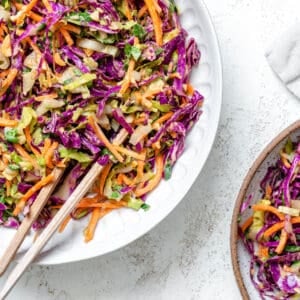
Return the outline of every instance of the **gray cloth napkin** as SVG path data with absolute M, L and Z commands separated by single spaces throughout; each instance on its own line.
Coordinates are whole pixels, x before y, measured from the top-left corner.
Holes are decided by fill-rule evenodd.
M 300 23 L 297 23 L 282 34 L 278 39 L 273 42 L 269 48 L 266 53 L 266 57 L 270 65 L 274 71 L 283 82 L 290 91 L 298 97 L 300 98 Z

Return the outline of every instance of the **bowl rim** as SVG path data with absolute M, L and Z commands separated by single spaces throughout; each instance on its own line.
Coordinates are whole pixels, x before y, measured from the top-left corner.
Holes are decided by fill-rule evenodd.
M 231 261 L 236 281 L 243 299 L 249 300 L 250 298 L 246 287 L 244 283 L 240 268 L 238 253 L 237 249 L 238 249 L 237 245 L 239 237 L 238 234 L 238 219 L 240 211 L 240 208 L 245 197 L 246 193 L 251 181 L 259 167 L 260 167 L 267 157 L 273 150 L 278 144 L 288 137 L 291 133 L 300 128 L 300 119 L 283 130 L 265 146 L 249 169 L 246 176 L 243 181 L 237 197 L 235 203 L 231 222 L 230 239 L 230 243 Z

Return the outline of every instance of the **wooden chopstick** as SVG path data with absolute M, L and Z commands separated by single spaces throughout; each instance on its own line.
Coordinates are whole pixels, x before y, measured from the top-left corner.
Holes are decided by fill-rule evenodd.
M 0 294 L 0 300 L 3 300 L 8 294 L 30 264 L 43 248 L 52 236 L 55 233 L 62 222 L 72 211 L 80 200 L 88 191 L 95 180 L 99 175 L 102 171 L 103 167 L 97 163 L 95 163 L 90 170 L 81 181 L 77 187 L 65 203 L 57 213 L 52 220 L 40 235 L 31 247 L 23 257 L 12 271 L 7 280 Z
M 61 177 L 64 172 L 64 169 L 55 168 L 53 171 L 54 178 L 53 182 L 50 183 L 41 189 L 36 199 L 32 205 L 29 214 L 25 217 L 14 236 L 9 245 L 0 259 L 0 276 L 5 272 L 8 266 L 13 259 L 17 251 L 21 245 L 30 229 L 34 221 L 35 221 L 46 204 L 53 191 L 57 185 Z

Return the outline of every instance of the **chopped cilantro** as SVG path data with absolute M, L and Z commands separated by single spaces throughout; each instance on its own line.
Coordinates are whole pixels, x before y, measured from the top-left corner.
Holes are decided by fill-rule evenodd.
M 132 46 L 129 44 L 128 43 L 125 47 L 124 52 L 125 50 L 125 54 L 128 59 L 130 59 L 130 57 L 133 57 L 136 62 L 140 57 L 141 55 L 141 50 L 138 48 L 134 46 Z
M 150 205 L 149 205 L 145 203 L 141 205 L 141 207 L 144 211 L 148 211 L 150 209 Z
M 68 79 L 64 81 L 63 84 L 66 85 L 72 82 L 72 79 Z
M 164 177 L 167 181 L 168 180 L 171 178 L 172 170 L 172 166 L 170 162 L 166 162 L 168 163 L 165 165 L 164 173 Z
M 88 12 L 71 12 L 67 17 L 67 18 L 69 21 L 78 22 L 80 25 L 80 22 L 89 22 L 93 20 Z
M 105 148 L 101 151 L 101 155 L 111 155 L 111 152 L 106 148 Z
M 46 24 L 45 23 L 41 23 L 38 27 L 37 30 L 40 31 L 46 28 Z
M 17 129 L 13 128 L 11 129 L 5 128 L 4 132 L 5 138 L 5 140 L 11 143 L 18 143 L 19 141 L 18 136 Z
M 20 166 L 16 164 L 11 164 L 8 166 L 11 170 L 15 171 L 20 169 Z
M 295 245 L 287 245 L 284 250 L 287 252 L 298 252 L 300 251 L 300 247 Z
M 293 144 L 290 138 L 287 140 L 287 141 L 284 149 L 287 154 L 291 154 L 293 150 Z
M 170 0 L 169 3 L 169 9 L 170 13 L 176 13 L 178 11 L 174 0 Z
M 144 35 L 145 37 L 146 32 L 143 27 L 144 26 L 142 26 L 139 24 L 135 24 L 132 28 L 132 34 L 140 39 L 143 39 Z
M 120 185 L 116 185 L 112 187 L 113 191 L 115 191 L 120 192 L 123 187 Z
M 21 157 L 15 152 L 12 152 L 11 154 L 11 158 L 14 163 L 18 163 L 22 161 Z
M 118 199 L 120 197 L 120 193 L 117 191 L 113 191 L 110 197 L 112 199 Z

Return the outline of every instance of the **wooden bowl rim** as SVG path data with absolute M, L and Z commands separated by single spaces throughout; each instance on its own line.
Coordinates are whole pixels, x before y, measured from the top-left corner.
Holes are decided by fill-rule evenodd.
M 240 291 L 243 299 L 248 300 L 250 299 L 247 289 L 245 286 L 241 272 L 239 263 L 239 259 L 237 250 L 238 234 L 238 219 L 241 205 L 245 197 L 245 195 L 251 181 L 258 169 L 260 167 L 267 157 L 280 142 L 288 137 L 292 133 L 296 130 L 300 128 L 300 120 L 298 120 L 278 134 L 263 150 L 259 155 L 250 168 L 245 178 L 244 179 L 241 187 L 234 207 L 233 214 L 231 222 L 230 243 L 230 247 L 232 264 L 235 277 Z

